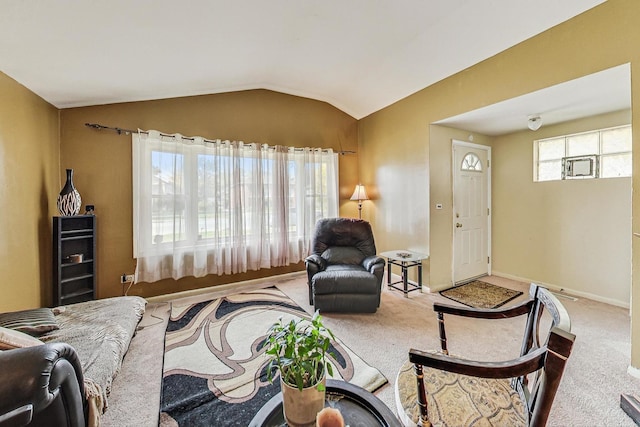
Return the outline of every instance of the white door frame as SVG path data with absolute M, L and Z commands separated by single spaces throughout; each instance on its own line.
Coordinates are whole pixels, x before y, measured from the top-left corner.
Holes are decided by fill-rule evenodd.
M 455 183 L 454 174 L 456 173 L 455 156 L 454 151 L 455 147 L 468 147 L 486 151 L 488 164 L 487 167 L 487 205 L 489 209 L 489 213 L 487 217 L 487 254 L 489 258 L 487 275 L 491 275 L 492 267 L 492 261 L 491 244 L 492 240 L 491 219 L 492 215 L 491 196 L 491 147 L 483 145 L 452 139 L 451 157 L 452 171 L 451 169 L 452 191 L 452 210 L 451 225 L 452 233 L 451 284 L 455 286 L 455 226 L 456 222 L 455 213 Z

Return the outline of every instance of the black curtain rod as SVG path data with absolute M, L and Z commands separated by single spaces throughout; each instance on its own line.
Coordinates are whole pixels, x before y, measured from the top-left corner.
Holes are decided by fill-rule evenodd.
M 85 123 L 85 126 L 98 130 L 108 130 L 117 132 L 120 136 L 121 134 L 128 135 L 135 133 L 141 133 L 148 134 L 148 131 L 125 129 L 117 127 L 112 127 L 94 123 Z M 339 150 L 341 151 L 336 152 L 341 155 L 350 154 L 355 154 L 355 151 Z M 182 139 L 192 141 L 196 138 L 181 136 Z M 168 137 L 175 137 L 175 135 L 160 133 L 161 136 Z M 217 141 L 207 139 L 203 138 L 205 142 L 216 143 Z M 294 150 L 303 150 L 298 148 L 294 148 Z
M 130 129 L 124 129 L 116 127 L 111 127 L 93 123 L 85 123 L 85 126 L 99 130 L 111 130 L 116 132 L 120 135 L 124 133 L 126 135 L 128 135 L 139 131 L 128 130 Z

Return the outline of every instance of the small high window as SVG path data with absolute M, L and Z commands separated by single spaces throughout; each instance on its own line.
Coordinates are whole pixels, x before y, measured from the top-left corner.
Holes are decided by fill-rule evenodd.
M 534 181 L 546 181 L 572 179 L 630 177 L 632 173 L 632 134 L 630 125 L 616 127 L 544 139 L 534 141 Z

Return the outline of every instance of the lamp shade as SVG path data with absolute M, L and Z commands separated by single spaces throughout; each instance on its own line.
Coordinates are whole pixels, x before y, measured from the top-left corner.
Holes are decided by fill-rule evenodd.
M 364 186 L 360 184 L 359 184 L 357 185 L 356 185 L 355 189 L 350 199 L 351 200 L 355 200 L 359 201 L 364 200 L 369 200 L 369 199 L 366 193 Z

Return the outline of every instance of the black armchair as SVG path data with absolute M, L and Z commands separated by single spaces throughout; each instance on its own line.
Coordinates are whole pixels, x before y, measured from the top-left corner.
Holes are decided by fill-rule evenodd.
M 66 344 L 54 343 L 31 347 L 2 351 L 0 353 L 0 370 L 2 374 L 0 385 L 0 427 L 9 426 L 59 426 L 78 427 L 86 425 L 88 407 L 84 395 L 83 376 L 79 360 L 74 349 Z
M 312 253 L 305 261 L 308 280 L 310 304 L 320 311 L 331 312 L 375 312 L 379 306 L 382 280 L 384 272 L 385 261 L 376 255 L 376 248 L 370 224 L 363 220 L 343 218 L 325 218 L 317 222 L 312 244 Z

